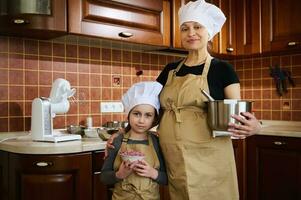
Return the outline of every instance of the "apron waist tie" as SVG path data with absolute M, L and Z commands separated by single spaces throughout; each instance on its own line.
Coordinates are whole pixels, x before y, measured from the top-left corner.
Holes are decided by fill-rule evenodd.
M 176 122 L 179 123 L 183 122 L 181 116 L 181 110 L 196 112 L 201 113 L 203 118 L 204 114 L 203 116 L 204 111 L 201 107 L 193 106 L 175 106 L 175 104 L 174 103 L 170 103 L 168 107 L 163 107 L 163 110 L 166 111 L 170 111 L 174 112 L 176 118 Z

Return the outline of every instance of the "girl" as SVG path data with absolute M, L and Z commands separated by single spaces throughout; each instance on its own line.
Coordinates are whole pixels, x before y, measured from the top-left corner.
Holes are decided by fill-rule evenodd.
M 105 184 L 114 184 L 112 199 L 118 200 L 127 199 L 138 200 L 142 199 L 153 200 L 160 200 L 159 189 L 159 184 L 167 184 L 167 176 L 163 159 L 157 136 L 150 133 L 149 129 L 158 123 L 158 114 L 160 105 L 158 96 L 162 88 L 161 84 L 157 82 L 141 82 L 135 84 L 123 95 L 122 100 L 126 113 L 128 113 L 129 126 L 125 128 L 125 134 L 121 134 L 115 139 L 113 145 L 116 147 L 113 149 L 109 149 L 108 156 L 105 160 L 102 170 L 101 179 Z M 137 151 L 145 155 L 143 160 L 131 162 L 122 160 L 120 153 L 127 151 Z

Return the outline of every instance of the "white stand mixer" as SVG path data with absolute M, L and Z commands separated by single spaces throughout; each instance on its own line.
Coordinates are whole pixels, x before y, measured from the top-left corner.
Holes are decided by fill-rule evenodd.
M 32 139 L 36 141 L 59 142 L 64 141 L 76 140 L 81 139 L 81 135 L 64 134 L 58 133 L 54 133 L 53 128 L 53 118 L 58 114 L 62 114 L 66 113 L 69 109 L 70 105 L 68 99 L 68 98 L 73 96 L 75 93 L 75 89 L 71 89 L 70 84 L 67 80 L 61 78 L 57 78 L 53 83 L 49 98 L 39 97 L 41 98 L 35 98 L 32 103 L 31 131 Z

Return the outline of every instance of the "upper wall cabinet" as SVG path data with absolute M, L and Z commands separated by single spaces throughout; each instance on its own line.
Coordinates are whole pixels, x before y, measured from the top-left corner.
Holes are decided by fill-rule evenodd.
M 123 40 L 131 42 L 147 44 L 163 46 L 170 46 L 170 4 L 169 0 L 138 0 L 134 1 L 128 0 L 68 0 L 68 18 L 69 20 L 68 29 L 70 33 L 100 37 L 119 40 Z
M 210 0 L 212 1 L 207 1 L 214 4 L 222 10 L 227 19 L 226 20 L 219 34 L 216 35 L 212 40 L 212 51 L 213 53 L 229 55 L 236 55 L 237 50 L 236 49 L 236 26 L 235 22 L 236 18 L 236 12 L 235 8 L 236 2 L 235 0 Z
M 4 35 L 23 36 L 42 39 L 47 39 L 63 35 L 67 33 L 67 27 L 66 4 L 66 0 L 0 0 L 0 34 Z
M 285 1 L 277 0 L 240 0 L 236 2 L 236 30 L 237 28 L 236 37 L 237 55 L 247 55 L 280 51 L 288 51 L 300 48 L 301 36 L 300 15 L 299 13 L 301 9 L 301 1 L 297 0 L 289 0 Z
M 245 55 L 256 54 L 261 52 L 260 29 L 260 0 L 237 0 L 236 3 L 236 46 L 237 52 L 236 50 L 236 55 Z
M 262 31 L 262 52 L 279 51 L 284 51 L 292 49 L 301 48 L 301 27 L 300 22 L 301 0 L 285 0 L 287 1 L 279 0 L 261 0 L 261 9 Z
M 235 4 L 234 0 L 211 0 L 207 2 L 212 3 L 221 8 L 227 18 L 227 19 L 220 33 L 215 36 L 209 44 L 209 50 L 214 53 L 219 54 L 223 54 L 236 55 L 236 46 L 235 33 L 236 35 L 235 28 Z M 178 48 L 182 48 L 181 44 L 180 33 L 178 14 L 178 11 L 181 6 L 189 2 L 189 0 L 173 0 L 172 4 L 173 12 L 172 24 L 173 29 L 172 34 L 173 38 L 172 43 L 173 47 Z
M 182 48 L 183 48 L 181 44 L 180 31 L 179 23 L 178 12 L 180 7 L 190 1 L 188 0 L 172 0 L 172 15 L 171 19 L 172 29 L 172 47 L 181 49 Z

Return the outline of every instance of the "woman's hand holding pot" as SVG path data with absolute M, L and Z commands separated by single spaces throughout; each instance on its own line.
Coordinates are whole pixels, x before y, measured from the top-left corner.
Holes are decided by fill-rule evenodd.
M 241 115 L 243 116 L 237 115 L 232 115 L 232 119 L 233 118 L 239 122 L 241 122 L 239 124 L 231 123 L 229 123 L 229 126 L 228 131 L 233 133 L 232 137 L 233 136 L 237 138 L 242 139 L 248 136 L 250 136 L 260 132 L 261 128 L 261 124 L 260 123 L 254 115 L 248 112 L 242 112 Z

